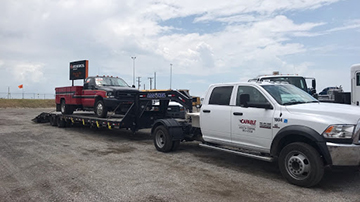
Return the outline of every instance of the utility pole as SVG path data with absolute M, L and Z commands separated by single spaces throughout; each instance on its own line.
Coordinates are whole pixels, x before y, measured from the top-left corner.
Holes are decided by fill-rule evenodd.
M 11 96 L 10 91 L 10 86 L 8 86 L 8 97 L 7 95 L 8 99 L 10 99 Z
M 137 77 L 138 89 L 140 89 L 141 85 L 141 77 Z
M 154 89 L 156 89 L 156 72 L 154 72 Z
M 170 64 L 170 90 L 172 87 L 172 64 Z
M 150 90 L 152 90 L 152 81 L 153 77 L 148 77 L 148 78 L 150 81 Z
M 133 86 L 135 86 L 135 61 L 136 57 L 134 56 L 131 57 L 131 58 L 133 61 Z

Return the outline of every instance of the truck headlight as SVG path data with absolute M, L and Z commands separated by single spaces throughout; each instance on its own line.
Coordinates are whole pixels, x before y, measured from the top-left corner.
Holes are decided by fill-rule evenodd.
M 112 92 L 107 92 L 107 97 L 110 98 L 114 98 L 114 93 Z
M 345 124 L 337 124 L 335 125 L 331 125 L 322 133 L 323 137 L 328 138 L 333 138 L 348 139 L 352 138 L 354 130 L 355 125 Z

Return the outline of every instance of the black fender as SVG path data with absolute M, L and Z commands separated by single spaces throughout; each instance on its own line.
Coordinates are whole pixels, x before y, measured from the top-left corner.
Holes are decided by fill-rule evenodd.
M 151 134 L 153 134 L 156 128 L 157 127 L 161 125 L 165 126 L 167 129 L 172 140 L 172 141 L 179 140 L 183 140 L 184 138 L 183 126 L 177 121 L 174 119 L 159 119 L 154 122 L 154 123 L 151 130 Z
M 326 139 L 313 129 L 309 127 L 300 125 L 293 125 L 291 126 L 287 126 L 281 129 L 275 136 L 272 143 L 270 152 L 272 156 L 278 156 L 281 150 L 285 145 L 283 144 L 286 144 L 285 140 L 291 141 L 289 142 L 300 141 L 304 141 L 315 147 L 318 151 L 323 157 L 325 161 L 326 164 L 331 165 L 332 165 L 332 162 L 330 154 L 328 149 L 326 145 Z M 293 138 L 290 137 L 293 136 Z

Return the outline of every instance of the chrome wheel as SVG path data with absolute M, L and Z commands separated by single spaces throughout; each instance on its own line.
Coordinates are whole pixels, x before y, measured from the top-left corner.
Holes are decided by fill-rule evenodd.
M 64 115 L 65 114 L 66 106 L 65 107 L 65 103 L 64 99 L 61 103 L 61 111 Z
M 163 131 L 162 130 L 158 130 L 155 136 L 156 145 L 160 148 L 163 148 L 165 144 L 165 135 Z
M 99 102 L 96 108 L 97 114 L 100 115 L 104 112 L 103 111 L 104 108 L 101 102 Z
M 298 151 L 291 151 L 286 157 L 285 163 L 286 171 L 294 178 L 298 180 L 302 180 L 307 178 L 310 175 L 311 167 L 310 161 L 307 156 L 302 153 Z

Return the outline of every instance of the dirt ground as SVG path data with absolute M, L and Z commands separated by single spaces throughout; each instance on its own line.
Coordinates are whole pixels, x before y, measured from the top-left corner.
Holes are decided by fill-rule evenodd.
M 37 124 L 30 121 L 42 111 L 51 111 L 51 109 L 0 109 L 0 201 L 132 201 L 136 202 L 195 201 L 306 201 L 360 201 L 360 174 L 359 170 L 333 171 L 326 171 L 324 178 L 318 186 L 311 188 L 301 188 L 287 183 L 282 177 L 275 163 L 269 163 L 222 152 L 199 147 L 197 142 L 182 143 L 178 151 L 171 153 L 161 153 L 156 151 L 148 130 L 141 131 L 134 134 L 125 130 L 99 130 L 81 127 L 61 128 L 53 127 L 48 124 Z

